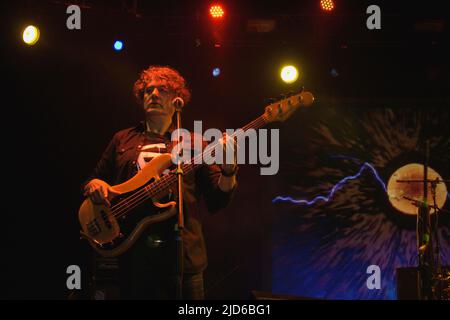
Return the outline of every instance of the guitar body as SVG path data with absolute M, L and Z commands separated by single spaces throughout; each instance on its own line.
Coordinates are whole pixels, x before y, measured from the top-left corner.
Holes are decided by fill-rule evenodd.
M 176 202 L 172 201 L 165 203 L 157 202 L 162 198 L 167 195 L 167 190 L 162 190 L 160 194 L 148 201 L 142 201 L 146 186 L 160 179 L 163 172 L 172 166 L 171 154 L 163 154 L 151 160 L 141 171 L 127 181 L 118 185 L 112 186 L 113 191 L 119 194 L 110 200 L 111 206 L 100 204 L 94 204 L 90 198 L 85 199 L 79 210 L 79 221 L 82 229 L 81 235 L 86 238 L 97 253 L 104 257 L 116 257 L 127 251 L 137 240 L 144 230 L 145 230 L 151 225 L 168 219 L 176 215 Z M 126 210 L 129 205 L 135 206 L 132 211 Z M 173 192 L 177 191 L 174 186 Z

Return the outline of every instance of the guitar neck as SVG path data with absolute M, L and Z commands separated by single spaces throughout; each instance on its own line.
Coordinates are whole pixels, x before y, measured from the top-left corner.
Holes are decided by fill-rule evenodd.
M 314 97 L 310 92 L 302 91 L 301 92 L 268 105 L 265 109 L 265 113 L 249 123 L 240 129 L 236 130 L 230 137 L 240 139 L 249 129 L 257 129 L 263 127 L 266 123 L 274 121 L 283 121 L 289 117 L 299 106 L 309 106 L 314 102 Z M 212 163 L 204 159 L 211 160 L 215 157 L 215 149 L 220 142 L 218 141 L 207 146 L 201 154 L 191 159 L 189 163 L 182 164 L 181 168 L 183 173 L 187 173 L 195 169 L 205 163 Z M 164 189 L 176 182 L 176 175 L 173 174 L 165 176 L 156 182 L 148 186 L 150 192 L 150 189 Z M 154 184 L 156 188 L 152 188 Z
M 199 155 L 191 159 L 190 163 L 183 164 L 182 167 L 183 172 L 186 173 L 195 169 L 203 164 L 203 159 L 211 157 L 214 157 L 215 153 L 215 149 L 220 142 L 215 142 L 215 143 L 208 145 L 203 152 Z M 235 132 L 228 137 L 233 138 L 239 139 L 243 137 L 248 130 L 253 129 L 258 129 L 266 125 L 267 121 L 265 120 L 263 115 L 260 116 L 243 127 L 239 129 L 234 131 Z
M 215 149 L 220 142 L 215 142 L 215 143 L 208 145 L 203 152 L 199 155 L 191 159 L 190 163 L 186 163 L 181 166 L 183 174 L 189 173 L 199 167 L 204 163 L 204 158 L 214 157 L 215 153 Z M 178 177 L 174 174 L 168 174 L 157 181 L 147 186 L 148 196 L 151 197 L 161 193 L 161 190 L 165 190 L 169 187 L 176 183 Z M 261 116 L 252 121 L 240 129 L 236 130 L 230 137 L 239 139 L 244 136 L 247 131 L 251 129 L 257 129 L 263 127 L 267 122 L 262 114 Z

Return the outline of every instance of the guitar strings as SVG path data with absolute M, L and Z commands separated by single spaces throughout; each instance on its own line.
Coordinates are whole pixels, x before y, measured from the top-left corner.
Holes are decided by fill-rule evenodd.
M 167 175 L 159 180 L 145 187 L 132 196 L 126 199 L 112 207 L 112 212 L 114 216 L 119 217 L 121 216 L 131 209 L 135 208 L 138 205 L 150 197 L 162 192 L 169 186 L 176 182 L 175 176 L 171 175 Z M 184 167 L 185 173 L 189 172 L 194 169 L 196 165 L 186 164 Z M 213 149 L 212 155 L 213 154 L 218 143 L 208 146 L 209 150 Z M 206 149 L 197 159 L 202 156 L 206 159 L 212 160 L 212 157 L 205 157 Z M 255 121 L 250 125 L 260 125 L 259 121 Z M 247 126 L 243 129 L 247 130 Z M 230 136 L 234 138 L 234 134 Z M 195 158 L 190 161 L 195 161 Z
M 115 205 L 111 207 L 111 211 L 112 215 L 118 218 L 142 203 L 150 197 L 162 192 L 168 187 L 176 182 L 175 175 L 167 175 L 158 180 L 153 182 L 131 196 L 119 202 Z M 202 156 L 204 160 L 212 160 L 214 156 L 215 150 L 219 142 L 208 146 L 203 153 L 191 159 L 191 164 L 184 164 L 182 168 L 184 173 L 187 173 L 191 171 L 200 164 L 196 164 L 196 160 L 201 160 Z M 265 124 L 266 120 L 261 116 L 242 128 L 242 131 L 236 132 L 229 137 L 234 138 L 240 136 L 236 133 L 242 134 L 251 127 L 256 128 Z M 205 155 L 208 151 L 209 157 L 205 157 Z
M 122 216 L 137 206 L 144 202 L 150 197 L 162 192 L 168 187 L 176 182 L 176 176 L 172 175 L 167 175 L 143 188 L 131 196 L 123 200 L 111 207 L 111 214 L 117 218 Z M 191 171 L 200 164 L 195 164 L 196 160 L 201 160 L 201 156 L 205 160 L 213 160 L 215 149 L 220 142 L 214 144 L 207 147 L 203 153 L 198 156 L 191 159 L 191 164 L 185 164 L 183 170 L 185 174 Z M 244 127 L 243 127 L 241 132 L 236 132 L 229 137 L 233 138 L 238 137 L 238 133 L 242 134 L 251 127 L 259 127 L 265 124 L 267 122 L 261 116 Z M 208 150 L 208 157 L 204 157 Z

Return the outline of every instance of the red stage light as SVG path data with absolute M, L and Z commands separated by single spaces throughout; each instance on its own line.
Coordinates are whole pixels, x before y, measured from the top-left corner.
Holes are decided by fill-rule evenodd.
M 332 11 L 334 8 L 334 4 L 333 0 L 321 0 L 320 3 L 322 10 L 327 11 Z
M 213 18 L 217 19 L 218 18 L 222 18 L 224 15 L 224 11 L 221 5 L 212 5 L 209 11 L 212 17 Z

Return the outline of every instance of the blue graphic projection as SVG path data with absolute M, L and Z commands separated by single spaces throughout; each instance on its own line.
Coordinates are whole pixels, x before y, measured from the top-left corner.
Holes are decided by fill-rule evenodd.
M 302 126 L 287 126 L 287 142 L 289 156 L 281 163 L 280 184 L 275 195 L 287 195 L 273 197 L 272 204 L 275 215 L 272 238 L 272 289 L 274 293 L 326 299 L 396 299 L 396 268 L 417 266 L 415 217 L 403 216 L 392 207 L 386 193 L 386 182 L 397 169 L 406 164 L 423 161 L 423 143 L 428 138 L 430 142 L 430 165 L 446 180 L 450 175 L 450 141 L 448 133 L 449 113 L 441 109 L 384 108 L 380 109 L 344 108 L 318 106 L 302 114 Z M 440 241 L 442 265 L 450 265 L 450 216 L 444 213 L 440 215 L 438 230 L 435 235 Z M 366 282 L 369 276 L 366 269 L 372 265 L 380 266 L 381 273 L 381 289 L 368 289 Z M 450 210 L 448 201 L 443 209 Z

